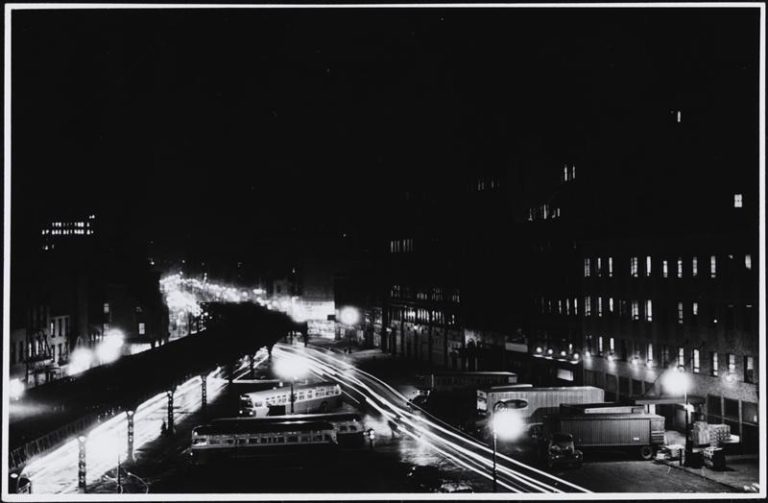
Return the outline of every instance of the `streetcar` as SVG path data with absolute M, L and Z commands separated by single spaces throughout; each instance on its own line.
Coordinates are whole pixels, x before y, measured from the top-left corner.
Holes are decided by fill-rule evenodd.
M 252 417 L 261 417 L 284 414 L 291 411 L 291 386 L 283 386 L 265 390 L 251 392 L 240 395 L 240 406 L 238 412 L 239 416 Z M 295 400 L 293 406 L 293 413 L 299 413 L 325 412 L 339 408 L 342 403 L 342 392 L 339 385 L 331 382 L 320 382 L 294 386 Z
M 483 387 L 513 384 L 517 383 L 517 374 L 513 372 L 503 371 L 473 371 L 469 372 L 455 371 L 444 371 L 437 373 L 432 373 L 418 376 L 418 386 L 423 393 L 428 393 L 434 391 L 456 391 L 481 388 Z
M 256 418 L 224 418 L 212 420 L 209 424 L 197 426 L 192 430 L 191 449 L 193 464 L 204 464 L 214 458 L 235 458 L 268 456 L 306 452 L 337 449 L 341 447 L 360 447 L 364 445 L 364 428 L 360 415 L 355 413 L 332 413 L 330 414 L 308 414 L 287 416 Z

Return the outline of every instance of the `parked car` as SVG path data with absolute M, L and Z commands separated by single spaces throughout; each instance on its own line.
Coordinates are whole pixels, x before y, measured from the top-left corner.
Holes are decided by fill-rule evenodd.
M 549 470 L 565 465 L 576 467 L 581 467 L 583 460 L 583 453 L 575 447 L 573 436 L 570 434 L 557 432 L 544 438 L 543 454 L 544 462 Z

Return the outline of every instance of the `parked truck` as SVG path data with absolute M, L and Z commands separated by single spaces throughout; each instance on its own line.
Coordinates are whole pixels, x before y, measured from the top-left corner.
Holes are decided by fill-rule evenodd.
M 629 410 L 623 410 L 619 407 L 606 408 L 562 406 L 559 415 L 551 417 L 546 424 L 545 430 L 550 436 L 556 433 L 568 434 L 572 436 L 577 449 L 584 451 L 601 448 L 624 449 L 632 451 L 646 461 L 653 458 L 657 449 L 664 444 L 665 421 L 663 416 L 645 412 L 641 409 L 625 407 Z
M 577 404 L 603 402 L 605 393 L 602 389 L 590 386 L 562 387 L 533 387 L 529 385 L 510 385 L 508 386 L 498 386 L 477 390 L 477 411 L 482 415 L 490 415 L 498 402 L 504 402 L 515 401 L 515 409 L 526 423 L 539 423 L 549 416 L 558 414 L 561 404 Z

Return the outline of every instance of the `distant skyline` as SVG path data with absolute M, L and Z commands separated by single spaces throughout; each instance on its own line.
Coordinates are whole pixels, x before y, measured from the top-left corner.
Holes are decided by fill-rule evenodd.
M 613 136 L 642 131 L 642 124 L 611 124 L 631 111 L 654 107 L 685 108 L 688 102 L 731 101 L 735 118 L 754 97 L 734 90 L 757 86 L 756 17 L 739 10 L 645 9 L 437 9 L 247 10 L 18 11 L 13 16 L 13 221 L 15 234 L 67 207 L 122 221 L 121 230 L 137 238 L 157 239 L 171 246 L 191 239 L 203 249 L 241 247 L 273 234 L 372 230 L 382 221 L 376 218 L 393 203 L 395 191 L 452 180 L 456 171 L 480 173 L 500 168 L 516 169 L 509 157 L 526 148 L 544 153 L 532 169 L 557 169 L 560 158 L 594 154 Z M 726 128 L 733 138 L 754 134 L 755 125 L 736 122 Z M 738 150 L 732 153 L 748 162 L 755 154 Z

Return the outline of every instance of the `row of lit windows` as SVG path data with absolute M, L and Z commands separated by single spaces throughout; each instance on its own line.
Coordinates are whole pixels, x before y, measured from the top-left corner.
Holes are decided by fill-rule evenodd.
M 437 302 L 442 302 L 444 298 L 443 295 L 443 289 L 439 287 L 433 287 L 431 290 L 431 295 L 426 292 L 428 291 L 420 290 L 416 292 L 416 299 L 424 301 L 431 300 Z M 401 287 L 401 285 L 392 285 L 390 289 L 390 296 L 393 298 L 402 298 L 406 299 L 410 298 L 410 288 L 406 287 Z M 453 290 L 451 297 L 451 302 L 458 303 L 460 302 L 460 294 L 459 290 Z
M 392 311 L 392 319 L 395 321 L 405 321 L 413 323 L 429 323 L 435 325 L 444 325 L 455 326 L 457 319 L 455 313 L 446 313 L 436 310 L 429 310 L 422 308 L 404 308 L 402 309 L 396 309 Z
M 673 363 L 694 373 L 701 373 L 701 351 L 697 347 L 686 353 L 686 347 L 678 346 L 673 358 L 669 346 L 661 345 L 660 354 L 654 352 L 654 343 L 648 342 L 641 352 L 633 342 L 633 348 L 630 355 L 626 353 L 626 360 L 635 365 L 639 364 L 644 357 L 646 367 L 652 368 L 655 364 L 657 356 L 663 366 Z M 609 360 L 620 359 L 625 356 L 626 348 L 617 354 L 616 340 L 612 337 L 607 337 L 607 348 L 604 344 L 604 337 L 599 335 L 596 339 L 597 347 L 593 348 L 593 340 L 592 336 L 587 336 L 587 347 L 588 355 L 594 353 L 601 356 L 606 355 Z M 732 353 L 725 353 L 725 368 L 721 369 L 718 352 L 709 352 L 710 375 L 717 377 L 724 369 L 727 374 L 734 375 L 736 371 L 737 361 L 736 355 Z M 755 383 L 757 377 L 753 356 L 744 355 L 744 382 Z
M 476 182 L 476 191 L 482 191 L 494 189 L 500 187 L 500 182 L 494 178 L 479 178 Z
M 559 207 L 552 208 L 547 204 L 543 204 L 539 206 L 529 209 L 528 221 L 541 220 L 553 219 L 561 217 L 561 211 Z
M 649 322 L 653 322 L 653 299 L 647 299 L 643 302 L 636 300 L 629 301 L 621 299 L 615 302 L 613 297 L 591 296 L 584 296 L 584 317 L 595 315 L 600 318 L 605 313 L 615 313 L 617 308 L 620 318 L 628 315 L 636 322 L 642 318 Z M 540 312 L 550 314 L 578 315 L 578 298 L 571 298 L 551 300 L 540 297 Z M 677 301 L 675 310 L 677 323 L 684 324 L 686 317 L 686 310 L 684 301 Z M 700 307 L 698 301 L 691 301 L 690 306 L 690 316 L 694 319 L 699 316 Z M 732 319 L 732 310 L 734 306 L 730 303 L 728 312 Z M 714 316 L 712 320 L 714 326 L 718 323 L 718 319 Z M 751 311 L 752 305 L 747 304 L 746 309 Z
M 613 257 L 607 257 L 604 262 L 603 257 L 597 257 L 594 262 L 589 258 L 584 258 L 584 266 L 583 273 L 585 278 L 591 277 L 593 273 L 598 277 L 602 277 L 604 273 L 609 277 L 613 277 L 614 272 L 613 261 Z M 670 275 L 670 261 L 674 269 L 674 276 L 677 278 L 684 278 L 684 259 L 679 257 L 675 260 L 661 259 L 661 276 L 667 279 Z M 639 277 L 641 273 L 640 269 L 641 257 L 635 256 L 630 258 L 629 269 L 630 276 L 634 278 Z M 644 277 L 651 277 L 653 274 L 653 260 L 651 256 L 645 256 L 642 262 L 644 266 L 642 273 Z M 716 255 L 711 255 L 709 259 L 709 278 L 717 278 L 718 261 Z M 689 273 L 692 277 L 699 277 L 699 257 L 691 257 Z M 748 270 L 752 270 L 752 261 L 751 254 L 744 254 L 744 268 Z M 728 258 L 732 260 L 735 256 L 729 253 Z
M 405 253 L 413 251 L 413 238 L 408 238 L 406 239 L 398 240 L 394 240 L 390 241 L 390 253 Z
M 55 230 L 48 232 L 43 231 L 43 234 L 58 235 L 90 235 L 94 233 L 94 231 L 89 229 L 85 230 L 86 229 L 65 229 L 61 230 Z
M 563 181 L 566 182 L 570 181 L 575 179 L 576 173 L 576 168 L 574 164 L 571 164 L 570 168 L 566 163 L 563 168 Z

